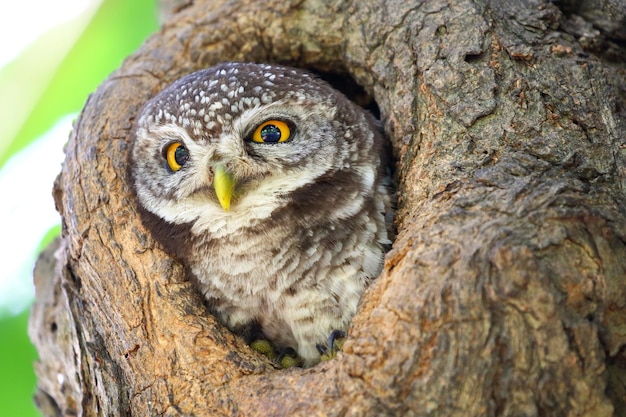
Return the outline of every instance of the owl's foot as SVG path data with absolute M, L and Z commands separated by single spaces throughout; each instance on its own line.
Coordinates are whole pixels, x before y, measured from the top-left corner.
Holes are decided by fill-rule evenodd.
M 292 348 L 285 348 L 278 354 L 277 361 L 284 369 L 290 368 L 296 366 L 301 367 L 303 364 L 303 360 L 298 355 L 296 351 Z
M 281 367 L 285 369 L 297 366 L 303 366 L 303 360 L 299 357 L 294 349 L 290 348 L 281 349 L 277 351 L 271 343 L 266 339 L 256 339 L 250 343 L 250 347 L 254 350 L 260 353 L 281 366 Z
M 316 346 L 321 356 L 321 361 L 327 361 L 332 359 L 336 357 L 338 352 L 342 349 L 346 336 L 345 332 L 340 330 L 333 330 L 329 336 L 326 346 L 319 344 Z
M 270 342 L 266 339 L 257 339 L 252 341 L 249 346 L 254 350 L 271 360 L 275 360 L 277 357 L 276 351 Z

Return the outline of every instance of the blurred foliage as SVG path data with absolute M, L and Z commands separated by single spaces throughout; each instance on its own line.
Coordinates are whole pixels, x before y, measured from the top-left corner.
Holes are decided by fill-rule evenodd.
M 104 0 L 93 19 L 61 64 L 20 131 L 10 145 L 6 154 L 0 156 L 0 166 L 4 163 L 7 155 L 11 155 L 48 130 L 61 116 L 79 111 L 92 91 L 114 70 L 119 67 L 125 57 L 135 50 L 146 38 L 151 33 L 157 29 L 156 0 Z M 45 69 L 45 62 L 41 65 Z
M 37 253 L 42 252 L 56 237 L 60 235 L 61 230 L 61 226 L 60 224 L 55 226 L 48 230 L 42 238 L 41 242 L 38 248 L 37 249 Z
M 26 417 L 39 415 L 32 400 L 36 382 L 32 364 L 36 358 L 36 350 L 30 342 L 26 333 L 28 318 L 28 310 L 17 316 L 0 320 L 0 333 L 2 340 L 0 350 L 0 392 L 2 392 L 2 401 L 0 401 L 0 416 Z
M 24 125 L 9 146 L 8 151 L 0 157 L 0 166 L 14 153 L 48 130 L 63 115 L 80 111 L 90 92 L 94 91 L 103 80 L 158 27 L 155 0 L 104 0 L 94 17 L 55 73 Z M 27 335 L 28 312 L 24 312 L 18 316 L 0 318 L 0 390 L 2 397 L 0 404 L 0 417 L 26 417 L 39 415 L 32 400 L 36 382 L 33 367 L 37 354 Z M 50 241 L 60 230 L 55 228 L 42 237 L 42 241 Z M 43 71 L 47 64 L 41 61 Z

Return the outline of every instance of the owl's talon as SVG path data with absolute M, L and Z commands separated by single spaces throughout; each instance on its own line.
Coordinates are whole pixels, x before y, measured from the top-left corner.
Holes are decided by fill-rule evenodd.
M 331 332 L 328 338 L 327 345 L 325 346 L 320 344 L 316 345 L 317 348 L 320 353 L 322 361 L 327 361 L 332 359 L 336 357 L 338 352 L 342 349 L 346 336 L 345 332 L 340 330 L 335 330 Z

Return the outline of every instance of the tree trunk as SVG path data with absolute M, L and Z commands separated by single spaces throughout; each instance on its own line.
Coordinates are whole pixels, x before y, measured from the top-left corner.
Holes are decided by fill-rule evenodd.
M 31 318 L 31 337 L 39 350 L 37 402 L 45 415 L 116 416 L 311 415 L 346 416 L 626 416 L 626 121 L 624 3 L 615 1 L 441 1 L 199 0 L 172 2 L 163 27 L 102 84 L 88 100 L 66 147 L 66 160 L 53 190 L 64 227 L 55 257 L 45 254 L 36 271 L 37 300 Z M 143 103 L 176 78 L 223 61 L 274 62 L 311 69 L 343 85 L 357 84 L 376 102 L 397 161 L 398 211 L 396 217 L 398 235 L 380 276 L 365 295 L 342 352 L 335 359 L 308 369 L 277 369 L 217 322 L 207 311 L 180 264 L 168 257 L 140 224 L 128 181 L 127 160 L 133 122 Z

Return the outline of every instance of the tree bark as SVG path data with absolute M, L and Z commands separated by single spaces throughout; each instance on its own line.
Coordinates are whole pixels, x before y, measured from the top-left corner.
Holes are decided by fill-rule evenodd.
M 309 415 L 348 416 L 626 416 L 626 162 L 624 4 L 614 1 L 440 1 L 201 0 L 171 2 L 164 26 L 99 87 L 87 102 L 66 147 L 66 160 L 53 189 L 64 226 L 54 257 L 47 251 L 35 272 L 37 299 L 32 311 L 30 333 L 39 351 L 37 402 L 45 415 L 116 416 Z M 354 80 L 376 102 L 397 162 L 398 211 L 396 217 L 398 234 L 381 275 L 365 295 L 342 352 L 335 359 L 309 369 L 277 369 L 218 323 L 207 311 L 180 264 L 168 257 L 140 224 L 128 181 L 127 160 L 133 122 L 143 103 L 176 78 L 223 61 L 275 62 L 315 70 L 330 79 Z M 598 18 L 591 10 L 610 10 Z

